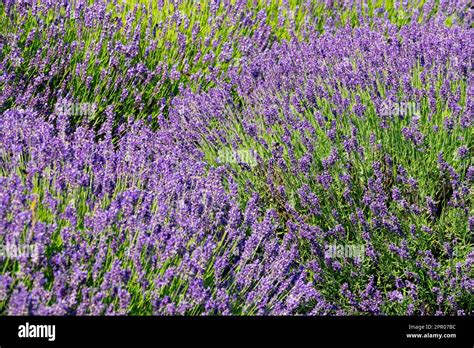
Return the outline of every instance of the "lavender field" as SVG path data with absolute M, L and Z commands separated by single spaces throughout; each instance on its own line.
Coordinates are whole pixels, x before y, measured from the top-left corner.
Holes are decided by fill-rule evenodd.
M 431 0 L 409 1 L 381 0 L 94 0 L 2 0 L 0 7 L 0 315 L 474 315 L 474 162 L 474 8 L 469 0 Z

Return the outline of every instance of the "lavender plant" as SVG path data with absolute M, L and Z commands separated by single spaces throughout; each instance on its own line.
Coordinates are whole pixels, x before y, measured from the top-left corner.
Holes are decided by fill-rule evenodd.
M 344 309 L 351 314 L 369 310 L 375 313 L 406 314 L 436 314 L 472 311 L 472 280 L 468 275 L 472 257 L 472 127 L 473 104 L 470 37 L 470 30 L 412 24 L 400 29 L 382 23 L 376 28 L 340 29 L 334 34 L 326 34 L 304 43 L 297 41 L 276 46 L 245 65 L 239 73 L 230 72 L 232 82 L 206 94 L 187 94 L 175 100 L 175 109 L 170 124 L 199 139 L 210 163 L 220 166 L 215 152 L 224 147 L 253 150 L 258 164 L 252 167 L 244 163 L 226 163 L 227 170 L 240 184 L 242 200 L 247 202 L 249 187 L 261 193 L 266 205 L 278 211 L 281 222 L 299 235 L 300 249 L 304 262 L 315 263 L 314 277 L 322 283 L 314 286 L 325 295 L 347 305 Z M 335 243 L 364 245 L 367 257 L 361 262 L 341 263 L 326 257 L 323 247 Z M 369 282 L 380 285 L 377 305 L 361 305 L 360 297 Z M 450 280 L 452 275 L 467 264 L 465 280 Z M 179 122 L 186 104 L 187 122 Z M 434 302 L 432 287 L 441 293 Z M 333 289 L 344 289 L 339 295 Z
M 70 114 L 79 123 L 85 118 L 89 120 L 90 125 L 98 129 L 104 120 L 106 107 L 112 105 L 119 115 L 115 125 L 129 118 L 147 120 L 156 129 L 161 118 L 166 117 L 170 100 L 184 88 L 205 90 L 214 85 L 229 67 L 238 67 L 244 58 L 271 47 L 274 42 L 295 38 L 306 38 L 314 32 L 331 31 L 341 26 L 370 24 L 379 17 L 401 26 L 413 22 L 445 21 L 449 26 L 456 22 L 467 26 L 472 20 L 472 13 L 469 9 L 469 1 L 448 2 L 428 1 L 404 3 L 369 1 L 363 5 L 356 1 L 287 1 L 272 0 L 206 1 L 197 3 L 187 0 L 163 1 L 109 0 L 87 1 L 19 1 L 3 0 L 0 9 L 1 36 L 0 49 L 2 80 L 0 111 L 15 107 L 33 108 L 47 118 L 56 108 L 57 104 L 72 103 L 97 103 L 98 109 L 92 114 Z

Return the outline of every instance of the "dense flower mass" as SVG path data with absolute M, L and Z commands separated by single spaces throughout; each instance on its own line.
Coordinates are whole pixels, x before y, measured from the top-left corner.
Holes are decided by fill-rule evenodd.
M 0 314 L 7 315 L 463 315 L 473 315 L 474 214 L 472 193 L 474 179 L 473 148 L 474 82 L 473 12 L 468 1 L 278 1 L 274 0 L 236 1 L 46 1 L 2 0 L 0 12 Z

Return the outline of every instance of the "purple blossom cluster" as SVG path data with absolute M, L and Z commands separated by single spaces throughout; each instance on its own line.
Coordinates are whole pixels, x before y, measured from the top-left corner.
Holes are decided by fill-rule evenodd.
M 372 313 L 391 313 L 387 301 L 401 304 L 403 314 L 465 313 L 458 301 L 469 304 L 466 308 L 471 311 L 472 278 L 466 274 L 457 279 L 460 287 L 455 290 L 445 285 L 454 283 L 452 250 L 464 245 L 467 266 L 472 258 L 472 241 L 462 242 L 463 237 L 472 233 L 472 153 L 473 77 L 471 62 L 474 52 L 470 43 L 473 30 L 431 24 L 427 26 L 412 24 L 399 28 L 381 21 L 373 27 L 341 28 L 334 33 L 318 34 L 307 41 L 283 42 L 260 54 L 237 70 L 229 72 L 229 80 L 206 93 L 186 92 L 174 100 L 168 126 L 200 139 L 209 150 L 251 144 L 257 153 L 257 168 L 244 168 L 248 182 L 240 182 L 248 187 L 264 187 L 266 204 L 278 210 L 289 227 L 298 234 L 307 254 L 303 259 L 309 263 L 320 257 L 322 247 L 336 241 L 355 241 L 363 243 L 373 272 L 386 274 L 387 279 L 378 281 L 386 290 L 379 307 L 374 305 Z M 419 306 L 422 301 L 414 290 L 402 298 L 396 280 L 414 288 L 430 288 L 431 281 L 440 282 L 444 294 L 435 309 L 427 310 Z M 386 102 L 417 104 L 418 114 L 384 114 L 379 107 Z M 329 269 L 318 276 L 325 284 L 333 282 L 344 269 L 338 260 L 324 260 Z M 350 274 L 365 284 L 366 265 L 354 264 Z M 346 313 L 365 311 L 355 299 Z M 416 268 L 430 278 L 411 279 L 411 274 Z M 425 263 L 422 257 L 426 252 L 437 262 Z M 186 109 L 187 122 L 177 121 Z M 235 176 L 236 167 L 228 166 L 228 170 Z M 211 125 L 217 121 L 221 125 L 217 131 Z M 435 242 L 441 233 L 443 242 Z
M 67 119 L 58 120 L 57 127 L 41 120 L 34 111 L 11 111 L 3 113 L 0 129 L 2 167 L 7 173 L 1 179 L 1 239 L 11 243 L 30 243 L 39 246 L 39 260 L 22 259 L 1 262 L 7 270 L 0 277 L 2 302 L 8 304 L 4 309 L 8 315 L 124 314 L 133 312 L 133 306 L 144 305 L 145 313 L 160 314 L 292 314 L 319 294 L 310 284 L 308 270 L 298 265 L 299 256 L 296 235 L 289 233 L 279 239 L 276 213 L 271 208 L 263 212 L 257 193 L 242 211 L 236 199 L 236 183 L 225 180 L 221 169 L 206 171 L 200 153 L 179 139 L 180 135 L 165 131 L 153 132 L 140 122 L 131 124 L 118 144 L 113 144 L 110 131 L 104 129 L 104 139 L 96 143 L 94 132 L 82 127 L 68 133 Z M 330 311 L 332 307 L 325 303 L 319 310 Z M 9 262 L 15 262 L 15 268 L 9 267 Z

